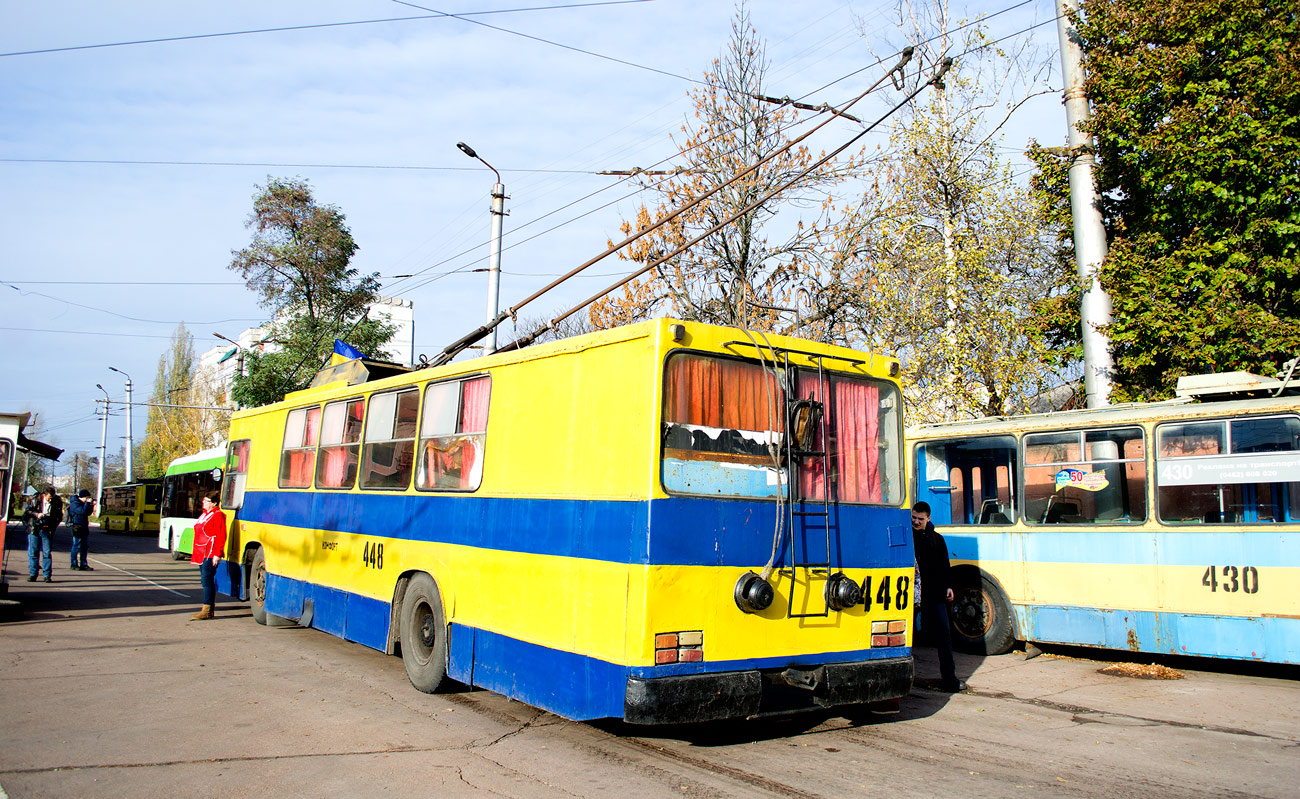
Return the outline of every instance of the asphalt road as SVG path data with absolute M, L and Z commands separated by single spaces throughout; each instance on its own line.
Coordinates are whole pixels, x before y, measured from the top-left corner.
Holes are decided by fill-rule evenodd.
M 1105 663 L 1054 652 L 1029 661 L 1017 653 L 988 659 L 959 657 L 958 667 L 971 692 L 952 696 L 917 687 L 892 717 L 862 711 L 697 727 L 649 729 L 612 723 L 574 723 L 485 691 L 470 690 L 431 696 L 411 689 L 399 660 L 314 630 L 261 628 L 251 620 L 246 604 L 223 604 L 213 621 L 191 622 L 199 596 L 196 567 L 172 561 L 148 539 L 92 534 L 92 572 L 68 571 L 67 531 L 58 534 L 54 584 L 26 583 L 25 536 L 10 525 L 7 561 L 11 599 L 22 600 L 25 615 L 0 627 L 0 796 L 19 797 L 508 796 L 512 797 L 695 796 L 728 797 L 994 797 L 1051 795 L 1085 797 L 1295 797 L 1300 776 L 1300 671 L 1177 661 L 1184 680 L 1138 680 L 1098 674 Z M 937 676 L 932 649 L 916 650 L 921 678 Z

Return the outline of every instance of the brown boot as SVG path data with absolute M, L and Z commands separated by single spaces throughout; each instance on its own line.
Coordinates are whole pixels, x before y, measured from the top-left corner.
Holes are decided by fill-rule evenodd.
M 201 609 L 192 616 L 190 620 L 205 620 L 213 618 L 213 606 L 204 604 Z

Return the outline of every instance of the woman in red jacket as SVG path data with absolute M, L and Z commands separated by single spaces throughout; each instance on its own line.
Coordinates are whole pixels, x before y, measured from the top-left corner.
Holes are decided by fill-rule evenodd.
M 192 616 L 192 620 L 213 619 L 216 588 L 216 573 L 218 565 L 224 556 L 226 544 L 226 519 L 223 513 L 218 507 L 218 494 L 214 492 L 202 497 L 202 516 L 195 522 L 191 562 L 199 565 L 201 582 L 203 589 L 203 604 L 201 609 Z

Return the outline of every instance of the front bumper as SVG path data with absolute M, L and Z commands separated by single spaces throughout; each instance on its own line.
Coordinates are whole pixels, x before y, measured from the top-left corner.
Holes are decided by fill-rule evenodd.
M 910 691 L 914 676 L 914 662 L 910 656 L 855 662 L 826 664 L 805 668 L 800 667 L 661 677 L 628 677 L 625 695 L 624 720 L 635 724 L 690 723 L 865 703 L 903 697 Z

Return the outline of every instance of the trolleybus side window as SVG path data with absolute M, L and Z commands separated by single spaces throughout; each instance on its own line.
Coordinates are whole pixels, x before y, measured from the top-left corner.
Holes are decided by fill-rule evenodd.
M 316 458 L 316 446 L 319 435 L 321 410 L 319 406 L 296 409 L 288 412 L 286 420 L 279 477 L 279 486 L 283 488 L 306 488 L 311 486 L 313 465 Z
M 811 450 L 826 451 L 833 486 L 832 499 L 843 502 L 897 504 L 901 499 L 901 458 L 899 400 L 896 390 L 888 383 L 833 373 L 823 373 L 820 379 L 816 371 L 799 370 L 796 377 L 796 392 L 799 399 L 813 399 L 823 403 L 823 419 L 827 441 L 822 440 L 821 425 L 815 425 Z M 799 473 L 801 497 L 820 500 L 825 494 L 825 477 L 820 456 L 804 456 Z
M 232 441 L 229 446 L 229 450 L 222 488 L 221 508 L 231 510 L 237 510 L 242 506 L 249 465 L 250 440 Z
M 361 483 L 362 488 L 404 489 L 410 487 L 414 460 L 414 448 L 418 419 L 419 392 L 417 387 L 405 390 L 372 395 L 369 402 L 362 454 Z
M 1157 429 L 1157 502 L 1160 521 L 1170 523 L 1267 523 L 1300 521 L 1300 418 L 1287 416 L 1161 424 Z
M 780 459 L 769 452 L 769 443 L 778 443 L 785 403 L 783 391 L 769 370 L 757 363 L 684 353 L 671 356 L 667 363 L 664 386 L 663 485 L 669 491 L 699 495 L 747 497 L 774 497 L 785 481 L 778 473 Z
M 416 488 L 423 490 L 475 490 L 481 485 L 491 382 L 487 375 L 460 381 L 430 384 L 426 390 L 420 433 L 419 461 Z
M 1081 430 L 1026 435 L 1024 441 L 1024 502 L 1026 522 L 1051 524 L 1134 523 L 1146 520 L 1146 470 L 1143 432 L 1139 427 L 1098 430 Z
M 1017 463 L 1017 444 L 1014 436 L 1006 435 L 931 441 L 916 447 L 915 480 L 917 498 L 928 502 L 932 508 L 932 519 L 936 525 L 1002 525 L 1015 523 L 1020 502 L 1016 492 L 1019 469 Z
M 323 412 L 316 471 L 316 487 L 321 488 L 351 488 L 355 481 L 359 463 L 364 403 L 362 398 L 326 403 Z

